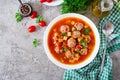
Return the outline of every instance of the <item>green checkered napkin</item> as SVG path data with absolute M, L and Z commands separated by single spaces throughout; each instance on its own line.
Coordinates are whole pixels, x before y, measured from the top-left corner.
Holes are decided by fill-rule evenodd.
M 112 80 L 112 59 L 110 57 L 110 53 L 114 52 L 115 51 L 120 48 L 120 10 L 118 10 L 117 5 L 118 4 L 115 4 L 113 9 L 110 15 L 106 17 L 101 20 L 98 26 L 98 30 L 100 34 L 101 43 L 100 44 L 100 48 L 98 53 L 96 57 L 91 63 L 84 67 L 80 69 L 68 70 L 67 69 L 64 73 L 63 80 L 98 80 L 100 79 L 101 80 Z M 106 39 L 104 34 L 102 32 L 102 27 L 107 20 L 108 20 L 112 23 L 114 24 L 115 28 L 114 32 L 113 33 L 109 38 L 110 42 L 108 45 L 106 52 L 105 62 L 104 67 L 104 69 L 102 73 L 100 73 L 101 64 L 102 60 L 103 51 L 106 46 L 106 42 L 105 42 L 106 40 L 104 39 Z M 98 76 L 100 78 L 98 79 Z

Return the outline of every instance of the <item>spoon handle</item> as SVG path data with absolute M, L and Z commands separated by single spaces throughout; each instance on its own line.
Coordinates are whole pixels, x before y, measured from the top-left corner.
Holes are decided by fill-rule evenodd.
M 21 5 L 23 6 L 23 4 L 21 0 L 18 0 Z
M 108 38 L 106 36 L 106 46 L 103 53 L 102 61 L 101 68 L 100 72 L 103 72 L 104 64 L 106 52 L 108 42 Z

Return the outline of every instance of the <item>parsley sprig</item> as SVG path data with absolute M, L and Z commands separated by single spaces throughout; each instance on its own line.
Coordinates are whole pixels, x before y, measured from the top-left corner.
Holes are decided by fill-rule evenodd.
M 40 23 L 39 22 L 44 20 L 45 19 L 41 16 L 37 16 L 36 21 L 36 23 Z
M 17 22 L 20 22 L 22 19 L 22 15 L 21 17 L 20 13 L 17 12 L 15 16 Z
M 93 1 L 91 0 L 64 0 L 63 4 L 62 2 L 62 6 L 61 13 L 64 14 L 64 13 L 77 12 L 78 11 L 87 9 L 88 4 L 89 4 Z

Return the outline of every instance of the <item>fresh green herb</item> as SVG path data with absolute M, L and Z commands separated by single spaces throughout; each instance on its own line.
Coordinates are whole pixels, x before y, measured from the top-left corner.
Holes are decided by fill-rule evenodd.
M 87 42 L 84 38 L 81 42 L 81 46 L 85 47 Z
M 84 34 L 89 34 L 90 30 L 89 29 L 85 29 L 84 32 Z
M 88 5 L 89 4 L 93 1 L 91 0 L 64 0 L 64 2 L 62 4 L 61 12 L 62 14 L 66 13 L 75 12 L 82 10 L 86 10 Z
M 79 53 L 83 52 L 80 50 L 75 51 L 78 53 Z
M 37 16 L 36 21 L 36 23 L 40 23 L 39 22 L 44 20 L 45 19 L 41 16 Z
M 66 47 L 62 47 L 62 51 L 65 52 L 67 51 Z
M 22 19 L 22 15 L 21 17 L 20 13 L 16 13 L 15 16 L 17 22 L 20 22 Z
M 38 46 L 38 41 L 39 40 L 35 39 L 33 41 L 33 46 L 36 47 Z
M 66 32 L 61 34 L 62 36 L 66 36 L 68 34 Z

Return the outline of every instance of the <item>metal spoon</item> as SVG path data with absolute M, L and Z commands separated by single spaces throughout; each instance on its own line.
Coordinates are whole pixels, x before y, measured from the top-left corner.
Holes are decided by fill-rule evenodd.
M 109 11 L 113 8 L 114 4 L 113 5 L 113 0 L 101 0 L 101 10 L 102 12 Z
M 23 6 L 23 4 L 21 0 L 18 0 L 21 5 Z
M 102 32 L 105 34 L 106 38 L 106 46 L 104 50 L 103 55 L 101 67 L 100 73 L 101 72 L 103 71 L 104 63 L 106 52 L 107 46 L 109 42 L 108 41 L 109 34 L 110 36 L 114 30 L 114 25 L 108 21 L 107 21 L 104 26 L 103 25 Z

